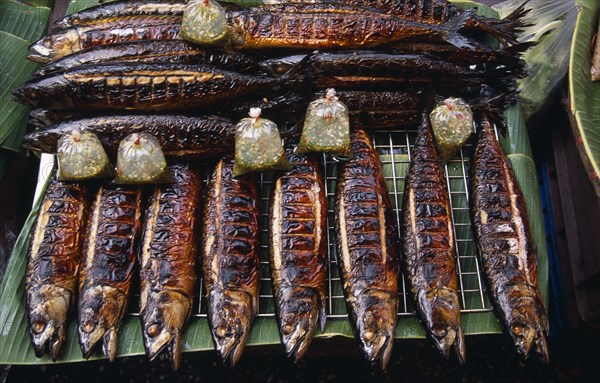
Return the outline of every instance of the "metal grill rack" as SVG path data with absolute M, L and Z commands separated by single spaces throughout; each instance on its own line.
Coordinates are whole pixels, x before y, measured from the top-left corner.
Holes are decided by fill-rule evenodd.
M 468 200 L 468 180 L 469 158 L 472 151 L 472 144 L 467 144 L 460 151 L 445 167 L 446 179 L 450 195 L 457 253 L 457 269 L 462 312 L 483 312 L 492 311 L 492 306 L 487 296 L 473 241 Z M 412 149 L 417 133 L 416 128 L 406 129 L 371 132 L 374 145 L 380 156 L 398 227 L 400 223 L 402 194 L 404 189 L 404 177 L 409 164 Z M 348 317 L 337 262 L 334 220 L 334 205 L 338 163 L 329 156 L 323 156 L 322 166 L 328 203 L 327 236 L 328 243 L 327 300 L 327 311 L 328 319 L 343 319 Z M 268 210 L 274 175 L 270 173 L 262 173 L 258 177 L 261 213 L 260 222 L 260 276 L 259 317 L 275 317 L 275 312 L 269 262 Z M 415 315 L 414 305 L 401 265 L 399 279 L 399 317 Z M 207 316 L 206 302 L 203 293 L 202 281 L 199 277 L 198 298 L 193 313 L 194 317 L 203 318 Z M 129 315 L 138 316 L 136 305 L 131 305 Z M 209 169 L 206 167 L 204 185 L 208 183 Z M 131 301 L 136 302 L 135 296 Z

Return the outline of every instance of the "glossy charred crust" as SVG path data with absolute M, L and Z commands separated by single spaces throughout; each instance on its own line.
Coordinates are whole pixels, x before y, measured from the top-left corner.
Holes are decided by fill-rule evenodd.
M 216 347 L 226 363 L 235 364 L 241 355 L 251 325 L 251 321 L 257 311 L 259 271 L 260 258 L 258 252 L 258 222 L 259 214 L 256 182 L 250 177 L 233 178 L 233 158 L 227 157 L 217 163 L 209 181 L 204 213 L 202 241 L 203 245 L 202 258 L 204 282 L 209 306 L 209 319 Z M 224 297 L 222 302 L 218 297 Z
M 154 358 L 164 349 L 168 349 L 175 370 L 179 365 L 181 349 L 180 345 L 183 328 L 190 315 L 193 303 L 196 275 L 196 243 L 199 238 L 199 220 L 201 181 L 199 170 L 190 165 L 181 163 L 168 166 L 174 178 L 173 184 L 156 186 L 149 200 L 142 232 L 141 245 L 139 255 L 141 292 L 140 297 L 140 310 L 145 347 L 150 360 Z
M 444 356 L 448 357 L 451 346 L 455 346 L 459 360 L 464 363 L 465 355 L 463 334 L 460 323 L 460 307 L 457 290 L 458 281 L 456 271 L 455 243 L 447 184 L 441 166 L 433 141 L 428 114 L 423 112 L 422 121 L 415 144 L 411 151 L 412 156 L 405 182 L 402 212 L 403 257 L 413 297 L 417 305 L 417 309 L 428 333 Z
M 379 158 L 368 135 L 363 130 L 357 130 L 352 133 L 353 158 L 342 164 L 338 178 L 336 203 L 337 254 L 347 305 L 362 348 L 371 362 L 380 364 L 381 368 L 385 369 L 389 358 L 397 315 L 398 251 L 397 252 L 398 234 L 393 211 Z
M 522 193 L 508 161 L 495 137 L 492 126 L 485 116 L 478 127 L 478 139 L 470 168 L 471 192 L 470 199 L 476 245 L 482 262 L 492 299 L 504 326 L 514 342 L 519 352 L 526 357 L 531 354 L 536 354 L 546 362 L 549 358 L 545 336 L 548 331 L 548 323 L 540 292 L 537 286 L 537 271 L 535 253 L 532 242 L 526 208 Z
M 295 361 L 299 360 L 306 351 L 314 333 L 319 324 L 323 330 L 326 319 L 325 306 L 325 284 L 327 261 L 326 247 L 327 243 L 327 207 L 324 182 L 315 159 L 304 155 L 295 155 L 289 149 L 287 153 L 292 170 L 283 174 L 276 180 L 270 206 L 270 260 L 279 328 L 287 355 Z

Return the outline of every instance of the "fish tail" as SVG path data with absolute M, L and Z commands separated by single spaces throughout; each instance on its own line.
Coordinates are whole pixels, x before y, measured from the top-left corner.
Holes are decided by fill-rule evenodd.
M 470 20 L 476 16 L 473 10 L 469 10 L 449 20 L 441 26 L 442 30 L 442 37 L 444 40 L 458 48 L 465 49 L 474 49 L 475 47 L 473 41 L 466 37 L 461 35 L 460 30 L 464 28 L 469 24 Z
M 315 51 L 308 54 L 297 63 L 290 69 L 282 75 L 281 75 L 280 79 L 283 84 L 290 85 L 305 83 L 305 79 L 302 75 L 305 69 L 309 67 L 313 57 L 319 53 L 319 51 Z
M 526 5 L 530 2 L 527 0 L 506 17 L 500 20 L 485 18 L 474 15 L 468 25 L 469 27 L 487 32 L 500 42 L 505 47 L 517 45 L 519 44 L 518 35 L 524 27 L 531 25 L 524 22 L 524 18 L 532 9 L 526 9 Z

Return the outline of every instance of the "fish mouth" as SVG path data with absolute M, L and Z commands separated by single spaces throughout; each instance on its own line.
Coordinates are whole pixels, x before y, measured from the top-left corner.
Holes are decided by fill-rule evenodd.
M 46 59 L 46 62 L 51 61 L 52 57 L 52 49 L 49 47 L 51 42 L 48 38 L 44 38 L 29 46 L 29 50 L 35 54 L 34 56 Z
M 66 337 L 66 333 L 63 325 L 59 325 L 52 321 L 45 323 L 41 321 L 35 321 L 33 324 L 34 327 L 39 326 L 43 326 L 43 330 L 37 333 L 32 329 L 30 327 L 30 332 L 35 353 L 38 358 L 41 358 L 47 345 L 49 346 L 50 355 L 53 362 L 57 360 Z
M 43 64 L 47 63 L 51 61 L 51 58 L 47 56 L 38 54 L 30 54 L 25 57 L 28 59 L 28 60 L 39 63 L 43 63 Z

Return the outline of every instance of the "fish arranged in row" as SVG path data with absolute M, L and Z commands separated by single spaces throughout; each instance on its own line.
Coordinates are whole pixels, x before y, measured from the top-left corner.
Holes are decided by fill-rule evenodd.
M 47 345 L 52 360 L 56 361 L 61 351 L 66 335 L 67 320 L 76 297 L 79 266 L 80 262 L 83 226 L 86 222 L 90 196 L 86 188 L 76 183 L 63 183 L 52 179 L 46 190 L 31 237 L 25 282 L 26 310 L 29 329 L 36 356 L 41 357 Z
M 79 341 L 84 357 L 88 358 L 93 351 L 95 345 L 101 342 L 104 355 L 112 361 L 116 358 L 119 328 L 127 307 L 136 258 L 136 244 L 140 229 L 141 205 L 142 196 L 141 189 L 137 187 L 121 187 L 106 185 L 100 187 L 93 202 L 85 233 L 80 271 L 79 288 L 78 323 Z
M 367 133 L 361 130 L 355 130 L 352 134 L 352 144 L 353 156 L 349 161 L 342 163 L 339 171 L 336 195 L 335 219 L 337 240 L 337 256 L 344 292 L 351 321 L 355 329 L 357 340 L 370 363 L 377 364 L 385 371 L 391 354 L 398 309 L 398 231 L 394 214 L 378 154 L 375 150 Z
M 227 157 L 218 162 L 210 177 L 204 210 L 202 238 L 202 271 L 208 306 L 208 318 L 213 339 L 217 350 L 225 363 L 234 366 L 241 356 L 255 316 L 258 310 L 258 300 L 259 268 L 260 264 L 258 238 L 259 210 L 256 181 L 247 177 L 233 178 L 233 158 Z
M 424 113 L 415 144 L 411 150 L 411 161 L 406 175 L 402 211 L 403 258 L 410 287 L 419 314 L 428 333 L 441 353 L 447 358 L 451 348 L 455 348 L 459 360 L 464 363 L 466 358 L 464 338 L 461 326 L 456 261 L 455 241 L 448 188 L 434 144 L 428 113 Z
M 546 338 L 549 330 L 547 317 L 538 285 L 536 255 L 532 241 L 526 207 L 522 192 L 513 171 L 496 138 L 490 121 L 484 116 L 477 129 L 477 141 L 470 169 L 470 202 L 475 240 L 492 300 L 502 323 L 515 344 L 518 351 L 525 357 L 536 353 L 545 362 L 549 362 L 548 344 Z
M 167 350 L 175 370 L 179 367 L 183 342 L 182 337 L 183 328 L 191 313 L 193 303 L 196 278 L 196 243 L 199 238 L 199 230 L 200 194 L 202 181 L 198 170 L 192 165 L 180 163 L 169 166 L 174 180 L 174 184 L 155 186 L 149 199 L 143 225 L 140 250 L 138 255 L 140 270 L 140 315 L 142 323 L 144 343 L 148 357 L 151 361 L 163 350 Z
M 100 140 L 108 153 L 115 155 L 121 141 L 132 133 L 141 132 L 150 134 L 157 138 L 166 157 L 211 157 L 233 152 L 234 147 L 235 125 L 229 120 L 224 118 L 211 116 L 205 117 L 190 117 L 178 115 L 128 115 L 103 116 L 67 121 L 51 127 L 29 133 L 25 137 L 23 145 L 27 149 L 49 153 L 56 153 L 57 140 L 64 134 L 73 130 L 77 130 L 94 133 Z
M 317 160 L 304 155 L 294 154 L 288 149 L 288 160 L 293 169 L 276 178 L 270 206 L 269 231 L 271 240 L 269 245 L 274 297 L 280 334 L 287 355 L 295 361 L 300 360 L 307 350 L 313 335 L 318 326 L 324 331 L 326 320 L 325 282 L 327 267 L 327 205 L 324 180 L 319 172 Z

